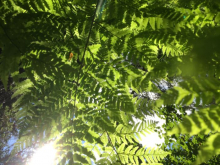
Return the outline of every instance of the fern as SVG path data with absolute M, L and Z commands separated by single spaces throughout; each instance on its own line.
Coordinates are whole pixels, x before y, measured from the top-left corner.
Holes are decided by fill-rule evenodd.
M 220 153 L 219 138 L 220 138 L 219 133 L 215 133 L 217 134 L 210 135 L 210 136 L 207 140 L 204 145 L 201 149 L 198 154 L 198 156 L 194 164 L 200 164 L 200 163 L 208 161 L 213 155 L 218 155 Z
M 143 122 L 135 125 L 132 116 L 143 119 L 145 115 L 152 115 L 160 106 L 169 104 L 192 105 L 200 109 L 197 113 L 186 117 L 183 123 L 175 127 L 171 133 L 187 133 L 191 134 L 217 132 L 219 125 L 218 118 L 219 90 L 219 48 L 218 44 L 219 36 L 219 3 L 215 1 L 182 0 L 176 1 L 171 0 L 141 1 L 137 0 L 129 1 L 105 0 L 101 1 L 37 0 L 7 0 L 0 3 L 0 45 L 2 52 L 0 59 L 0 78 L 6 89 L 8 76 L 12 76 L 15 84 L 13 97 L 18 98 L 13 106 L 18 121 L 20 132 L 20 139 L 16 144 L 12 155 L 17 153 L 37 142 L 41 143 L 56 138 L 57 149 L 61 151 L 59 159 L 60 163 L 79 164 L 91 164 L 90 159 L 94 160 L 93 149 L 97 152 L 103 151 L 103 159 L 99 160 L 96 164 L 146 164 L 156 164 L 168 154 L 162 150 L 138 147 L 140 134 L 151 132 L 154 128 L 155 122 Z M 183 80 L 177 86 L 164 93 L 156 83 L 164 79 L 169 81 L 169 77 L 179 76 Z M 154 92 L 161 96 L 160 100 L 153 101 L 139 96 L 143 92 Z M 210 155 L 218 153 L 217 145 L 213 148 L 209 148 Z M 210 137 L 210 144 L 219 137 L 215 134 Z M 199 153 L 199 157 L 204 156 L 206 148 Z M 25 71 L 21 74 L 17 71 L 21 68 Z M 129 91 L 135 91 L 136 97 Z M 69 59 L 70 52 L 74 56 Z M 215 102 L 216 106 L 209 106 Z M 87 141 L 83 146 L 82 141 Z M 204 109 L 199 108 L 206 105 Z
M 122 164 L 140 164 L 139 161 L 140 159 L 143 165 L 144 164 L 159 164 L 161 163 L 156 163 L 161 159 L 162 159 L 168 155 L 169 153 L 163 151 L 158 149 L 150 148 L 146 148 L 148 149 L 141 148 L 141 149 L 137 146 L 130 145 L 126 147 L 125 143 L 122 143 L 119 147 L 116 152 L 117 152 L 118 158 L 116 158 L 116 154 L 114 157 L 110 157 L 110 160 L 102 159 L 97 162 L 97 164 L 102 164 L 105 162 L 108 164 L 112 163 L 110 162 L 115 162 L 119 159 Z M 113 149 L 110 149 L 107 151 L 112 152 Z M 106 154 L 102 154 L 105 155 L 106 157 Z
M 219 114 L 219 107 L 217 106 L 210 106 L 212 107 L 202 109 L 196 113 L 191 115 L 184 118 L 183 123 L 173 129 L 170 133 L 171 134 L 176 133 L 174 132 L 189 133 L 190 135 L 194 135 L 199 133 L 203 133 L 207 134 L 211 132 L 211 131 L 214 132 L 219 131 L 219 127 L 218 120 L 217 121 Z

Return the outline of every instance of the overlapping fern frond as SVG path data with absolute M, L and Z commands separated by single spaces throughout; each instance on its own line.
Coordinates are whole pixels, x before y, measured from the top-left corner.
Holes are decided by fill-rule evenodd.
M 196 105 L 210 105 L 215 98 L 215 104 L 219 103 L 218 79 L 219 75 L 219 48 L 217 43 L 219 38 L 220 4 L 215 1 L 181 0 L 177 1 L 167 0 L 148 1 L 130 0 L 121 1 L 115 0 L 108 1 L 82 0 L 78 1 L 62 0 L 7 0 L 0 2 L 0 45 L 2 52 L 0 59 L 0 79 L 7 86 L 8 75 L 12 76 L 16 84 L 13 97 L 19 97 L 14 105 L 20 130 L 20 137 L 14 149 L 14 154 L 36 143 L 39 144 L 56 137 L 57 148 L 60 152 L 60 164 L 72 163 L 91 164 L 90 159 L 95 159 L 92 150 L 93 146 L 99 152 L 98 145 L 104 152 L 104 159 L 99 160 L 96 164 L 137 164 L 141 163 L 155 164 L 169 154 L 158 149 L 145 148 L 137 146 L 139 134 L 153 129 L 152 124 L 143 122 L 142 125 L 131 127 L 132 115 L 141 118 L 156 109 L 154 105 L 159 106 L 163 104 L 192 104 L 196 98 Z M 203 109 L 193 116 L 185 118 L 195 123 L 185 126 L 181 125 L 171 133 L 176 133 L 181 130 L 185 130 L 185 133 L 194 133 L 188 128 L 199 125 L 198 132 L 218 131 L 219 123 L 216 123 L 218 114 L 218 106 L 207 111 Z M 163 94 L 154 83 L 171 76 L 181 76 L 185 80 L 176 87 Z M 159 93 L 163 97 L 158 101 L 152 103 L 146 98 L 139 98 L 132 95 L 130 89 L 138 93 L 145 91 Z M 216 133 L 210 141 L 219 138 Z M 25 71 L 21 74 L 17 71 L 21 68 Z M 200 76 L 208 76 L 200 81 Z M 200 130 L 200 125 L 204 125 L 204 130 Z M 211 126 L 207 121 L 216 124 Z M 186 78 L 189 74 L 193 78 Z M 200 154 L 204 156 L 204 149 Z M 84 146 L 81 141 L 86 141 Z

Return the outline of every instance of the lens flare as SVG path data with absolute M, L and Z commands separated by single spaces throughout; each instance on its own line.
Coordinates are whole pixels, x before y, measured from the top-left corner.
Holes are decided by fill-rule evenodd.
M 28 165 L 53 165 L 55 164 L 56 152 L 55 148 L 53 147 L 53 143 L 51 143 L 44 145 L 44 146 L 36 151 L 31 160 L 29 164 L 28 162 Z

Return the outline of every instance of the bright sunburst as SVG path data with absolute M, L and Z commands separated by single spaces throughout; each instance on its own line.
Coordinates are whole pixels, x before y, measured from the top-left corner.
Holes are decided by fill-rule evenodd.
M 53 148 L 53 143 L 50 143 L 43 146 L 43 147 L 37 150 L 30 161 L 31 162 L 27 165 L 54 165 L 55 163 L 56 151 L 54 147 Z

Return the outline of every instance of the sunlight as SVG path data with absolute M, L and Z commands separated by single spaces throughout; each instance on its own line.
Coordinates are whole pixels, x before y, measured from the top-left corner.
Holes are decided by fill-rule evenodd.
M 141 137 L 142 141 L 140 143 L 144 146 L 149 147 L 153 147 L 151 148 L 156 147 L 157 149 L 157 144 L 161 144 L 164 143 L 164 138 L 160 138 L 158 134 L 159 133 L 154 132 L 150 134 L 146 134 L 146 136 L 141 135 Z
M 157 132 L 151 132 L 153 133 L 142 135 L 142 134 L 140 135 L 141 139 L 140 143 L 144 146 L 147 147 L 153 147 L 157 148 L 157 144 L 161 144 L 164 143 L 164 138 L 162 138 L 164 137 L 160 138 Z M 165 120 L 161 119 L 155 115 L 153 116 L 147 116 L 146 119 L 149 120 L 157 121 L 158 122 L 157 125 L 158 126 L 162 128 L 162 125 L 165 123 Z M 133 118 L 136 123 L 139 122 L 140 122 L 140 120 Z M 162 129 L 163 134 L 165 131 Z
M 153 132 L 150 134 L 146 134 L 146 136 L 142 135 L 141 136 L 142 141 L 141 142 L 142 145 L 148 147 L 156 147 L 157 149 L 157 144 L 161 144 L 164 143 L 164 138 L 162 138 L 164 137 L 160 138 L 157 132 Z M 163 130 L 162 126 L 165 122 L 165 120 L 159 118 L 159 117 L 155 115 L 153 116 L 148 116 L 147 119 L 149 120 L 153 120 L 158 122 L 157 125 L 158 126 L 162 128 L 162 132 L 165 133 L 164 128 Z
M 56 151 L 54 147 L 53 148 L 53 143 L 50 143 L 43 146 L 43 147 L 37 150 L 30 161 L 31 162 L 27 165 L 54 165 L 55 163 Z

